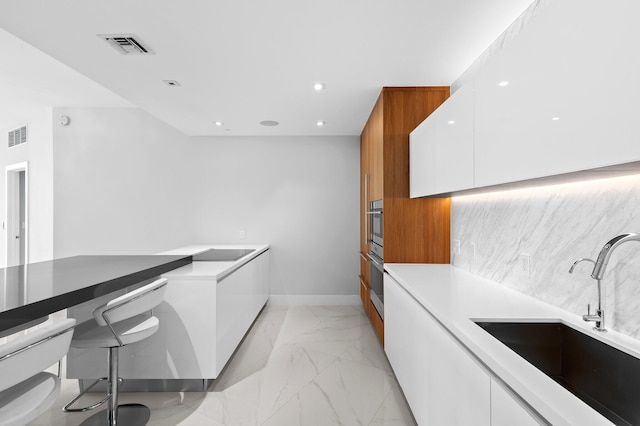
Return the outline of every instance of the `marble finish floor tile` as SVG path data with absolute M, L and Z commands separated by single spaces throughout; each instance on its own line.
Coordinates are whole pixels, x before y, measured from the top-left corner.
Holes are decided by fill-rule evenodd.
M 222 375 L 212 384 L 207 392 L 137 392 L 120 394 L 121 403 L 135 402 L 147 405 L 152 410 L 149 425 L 165 426 L 178 425 L 244 426 L 333 425 L 411 426 L 416 425 L 388 361 L 361 306 L 277 306 L 267 305 L 247 335 Z M 62 392 L 53 408 L 38 418 L 32 425 L 78 425 L 93 413 L 63 413 L 59 409 L 77 393 L 76 380 L 63 380 Z M 88 397 L 99 401 L 101 394 L 92 394 Z

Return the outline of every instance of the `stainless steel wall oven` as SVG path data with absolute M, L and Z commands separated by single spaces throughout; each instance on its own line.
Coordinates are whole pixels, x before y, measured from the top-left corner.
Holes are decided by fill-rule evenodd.
M 384 319 L 383 299 L 383 261 L 379 257 L 372 253 L 369 253 L 370 263 L 370 298 L 374 306 L 380 315 L 381 318 Z
M 380 247 L 383 247 L 383 200 L 377 200 L 371 202 L 369 206 L 369 210 L 367 213 L 369 217 L 369 226 L 370 242 L 376 244 Z M 382 253 L 378 256 L 382 257 Z
M 383 258 L 383 200 L 377 200 L 371 202 L 367 213 L 369 217 L 369 228 L 370 232 L 369 251 L 368 255 L 370 260 L 370 298 L 374 306 L 382 318 L 384 318 L 383 309 Z

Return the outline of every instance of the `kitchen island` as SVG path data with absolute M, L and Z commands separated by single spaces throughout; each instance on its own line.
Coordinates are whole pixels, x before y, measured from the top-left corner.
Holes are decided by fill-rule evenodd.
M 160 253 L 158 257 L 171 256 L 189 256 L 194 262 L 161 275 L 169 280 L 164 302 L 153 310 L 160 321 L 160 330 L 141 344 L 127 346 L 121 349 L 120 364 L 120 375 L 126 379 L 122 390 L 201 390 L 220 374 L 267 301 L 269 294 L 269 245 L 194 245 Z M 67 377 L 89 382 L 96 378 L 105 376 L 106 370 L 104 363 L 99 361 L 105 356 L 100 350 L 71 349 L 67 358 Z M 96 303 L 91 303 L 71 309 L 69 315 L 82 321 L 90 316 Z
M 0 301 L 0 334 L 9 334 L 12 328 L 18 328 L 58 311 L 87 302 L 113 292 L 121 290 L 143 281 L 151 279 L 171 270 L 190 264 L 192 260 L 191 254 L 161 256 L 145 255 L 105 255 L 77 256 L 4 268 L 0 269 L 0 294 L 4 295 Z

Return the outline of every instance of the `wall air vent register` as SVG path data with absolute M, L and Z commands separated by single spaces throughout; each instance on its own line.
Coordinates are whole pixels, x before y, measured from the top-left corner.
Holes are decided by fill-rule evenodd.
M 27 127 L 26 125 L 8 132 L 8 147 L 12 147 L 17 145 L 22 144 L 27 142 Z
M 138 37 L 133 34 L 98 34 L 98 36 L 104 40 L 122 54 L 125 55 L 154 55 L 155 53 L 144 43 Z

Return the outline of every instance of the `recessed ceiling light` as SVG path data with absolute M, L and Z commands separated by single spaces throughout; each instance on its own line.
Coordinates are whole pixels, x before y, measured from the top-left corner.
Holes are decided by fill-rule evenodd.
M 552 117 L 551 120 L 554 121 L 559 121 L 560 119 L 560 117 Z
M 319 127 L 323 127 L 326 123 L 326 122 L 318 120 L 316 123 L 317 126 Z
M 323 83 L 318 82 L 313 84 L 315 85 L 313 86 L 315 91 L 323 91 L 326 87 L 327 86 Z
M 501 87 L 505 87 L 509 85 L 509 82 L 507 81 L 501 81 L 501 82 L 497 84 Z
M 215 125 L 219 127 L 223 126 L 225 124 L 221 121 L 215 121 Z
M 279 122 L 272 120 L 265 120 L 260 122 L 261 125 L 269 127 L 274 127 L 279 125 Z
M 178 86 L 182 86 L 181 85 L 178 81 L 174 80 L 163 80 L 163 81 L 166 85 L 174 87 Z
M 456 123 L 455 120 L 449 120 L 447 123 L 447 124 L 452 125 Z

